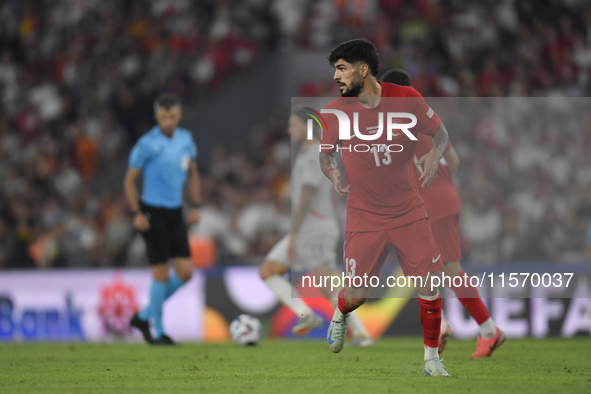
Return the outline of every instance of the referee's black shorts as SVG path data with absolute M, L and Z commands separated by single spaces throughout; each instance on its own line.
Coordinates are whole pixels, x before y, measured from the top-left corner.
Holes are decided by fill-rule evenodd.
M 145 241 L 146 245 L 148 258 L 151 265 L 166 263 L 172 258 L 190 258 L 190 251 L 188 241 L 187 227 L 184 221 L 182 213 L 182 208 L 174 209 L 170 209 L 155 207 L 140 203 L 141 210 L 148 218 L 150 225 L 148 230 L 141 233 Z

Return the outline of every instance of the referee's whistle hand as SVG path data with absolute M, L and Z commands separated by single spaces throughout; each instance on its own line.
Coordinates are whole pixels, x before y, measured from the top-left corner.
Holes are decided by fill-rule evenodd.
M 143 213 L 139 212 L 133 216 L 133 224 L 136 229 L 142 232 L 147 230 L 150 228 L 150 224 L 148 219 Z
M 197 224 L 200 220 L 200 212 L 198 208 L 192 208 L 189 212 L 187 219 L 188 224 L 190 225 Z

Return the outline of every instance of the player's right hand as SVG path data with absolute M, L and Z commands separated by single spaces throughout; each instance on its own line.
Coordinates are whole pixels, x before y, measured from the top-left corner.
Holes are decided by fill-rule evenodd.
M 435 146 L 432 150 L 420 158 L 417 162 L 418 166 L 424 163 L 424 171 L 420 177 L 419 176 L 419 181 L 423 181 L 421 187 L 427 187 L 431 185 L 436 176 L 439 163 L 442 155 Z
M 133 220 L 133 226 L 138 230 L 142 232 L 147 230 L 150 228 L 150 224 L 148 218 L 141 212 L 139 212 L 134 215 Z
M 346 196 L 350 191 L 350 184 L 345 187 L 342 186 L 341 176 L 341 172 L 337 169 L 335 169 L 330 173 L 330 178 L 334 185 L 334 190 L 341 196 Z

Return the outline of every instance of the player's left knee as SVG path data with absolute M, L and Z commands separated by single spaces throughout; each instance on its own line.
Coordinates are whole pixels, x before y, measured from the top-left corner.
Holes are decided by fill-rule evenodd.
M 264 281 L 266 280 L 274 274 L 272 273 L 268 263 L 266 261 L 260 266 L 259 270 L 259 274 L 260 278 Z
M 280 276 L 287 272 L 288 268 L 284 265 L 278 262 L 271 260 L 265 260 L 261 266 L 259 270 L 259 275 L 263 281 L 264 281 L 273 276 L 279 275 Z

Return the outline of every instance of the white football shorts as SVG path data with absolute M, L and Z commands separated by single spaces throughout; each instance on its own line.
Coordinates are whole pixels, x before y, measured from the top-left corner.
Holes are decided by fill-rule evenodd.
M 268 253 L 265 260 L 273 260 L 299 271 L 312 271 L 320 267 L 327 266 L 336 270 L 337 264 L 337 254 L 335 249 L 338 239 L 337 235 L 326 234 L 321 236 L 312 237 L 314 238 L 298 236 L 296 240 L 296 252 L 295 261 L 291 261 L 289 255 L 289 246 L 290 242 L 289 235 L 284 236 Z

